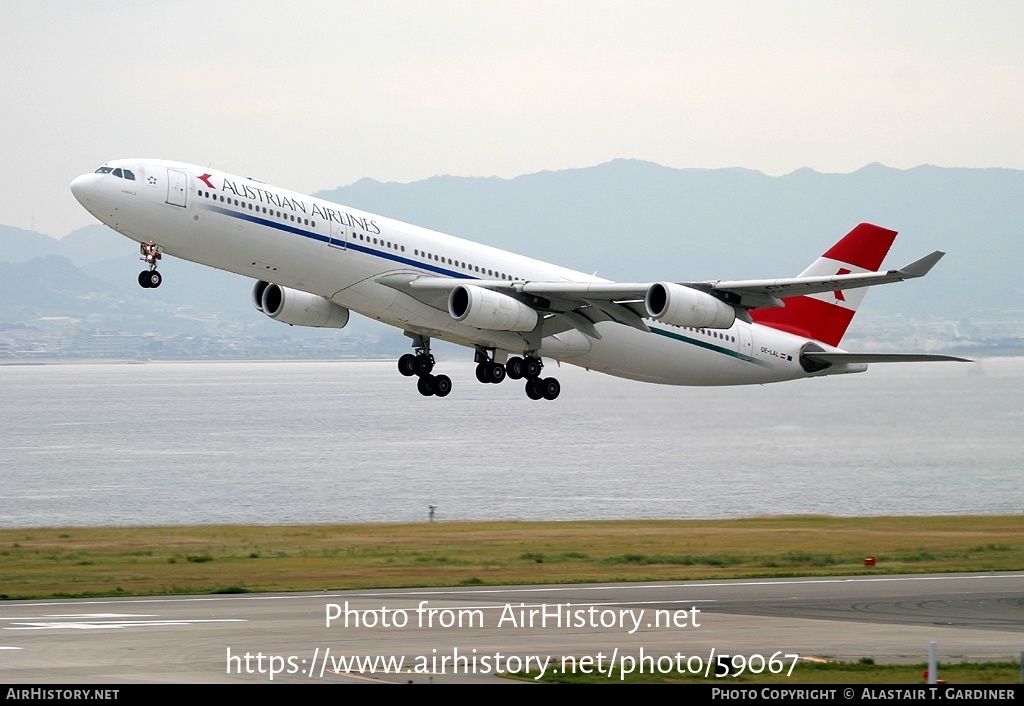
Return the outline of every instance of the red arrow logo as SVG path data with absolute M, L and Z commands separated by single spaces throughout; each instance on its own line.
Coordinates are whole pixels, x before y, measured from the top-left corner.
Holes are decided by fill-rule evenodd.
M 834 290 L 834 294 L 837 301 L 846 301 L 842 290 Z M 851 270 L 844 268 L 840 268 L 836 274 L 841 275 L 850 274 Z
M 198 177 L 201 181 L 205 183 L 210 189 L 215 189 L 215 186 L 208 180 L 213 174 L 206 173 Z

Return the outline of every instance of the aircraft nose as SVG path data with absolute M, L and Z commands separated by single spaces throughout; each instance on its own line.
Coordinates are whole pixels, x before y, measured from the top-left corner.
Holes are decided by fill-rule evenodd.
M 71 181 L 70 188 L 73 194 L 80 204 L 86 206 L 92 195 L 94 178 L 92 174 L 84 174 Z

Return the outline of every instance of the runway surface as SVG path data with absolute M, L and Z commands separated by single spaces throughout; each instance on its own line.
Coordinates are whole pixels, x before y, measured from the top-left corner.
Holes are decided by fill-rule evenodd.
M 256 594 L 180 597 L 0 602 L 0 681 L 7 683 L 46 683 L 235 682 L 468 682 L 496 680 L 493 672 L 522 664 L 549 669 L 606 669 L 610 663 L 638 668 L 641 655 L 653 666 L 682 663 L 691 671 L 703 670 L 720 655 L 745 655 L 755 667 L 775 656 L 788 670 L 792 656 L 851 659 L 871 657 L 880 662 L 924 662 L 931 641 L 936 640 L 940 661 L 1016 660 L 1024 647 L 1024 573 L 812 578 L 691 582 L 358 591 L 315 594 Z M 351 659 L 371 660 L 372 670 L 353 668 Z

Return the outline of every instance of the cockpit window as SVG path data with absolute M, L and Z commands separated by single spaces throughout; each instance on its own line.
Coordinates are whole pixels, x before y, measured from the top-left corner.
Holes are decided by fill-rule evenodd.
M 127 169 L 118 168 L 114 168 L 107 166 L 102 166 L 94 172 L 98 174 L 112 174 L 112 176 L 129 180 L 135 180 L 136 178 L 133 172 Z

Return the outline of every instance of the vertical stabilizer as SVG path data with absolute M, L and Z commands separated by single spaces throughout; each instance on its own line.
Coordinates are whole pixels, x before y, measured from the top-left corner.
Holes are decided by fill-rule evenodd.
M 750 314 L 756 323 L 821 341 L 832 346 L 838 346 L 867 290 L 867 287 L 784 298 L 785 307 L 753 310 Z M 898 233 L 872 224 L 861 223 L 801 273 L 800 277 L 871 272 L 877 271 Z

